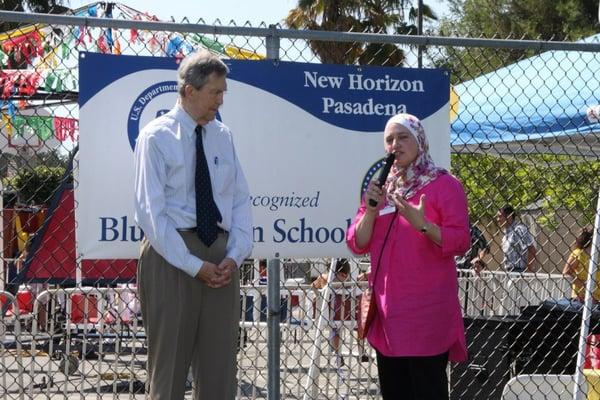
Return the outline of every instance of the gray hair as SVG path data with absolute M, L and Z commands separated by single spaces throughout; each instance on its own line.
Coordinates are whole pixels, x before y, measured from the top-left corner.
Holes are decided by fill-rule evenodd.
M 183 97 L 185 85 L 190 85 L 197 89 L 201 89 L 206 83 L 210 75 L 215 73 L 219 76 L 224 76 L 229 73 L 229 69 L 223 61 L 213 54 L 206 50 L 199 50 L 187 56 L 182 60 L 178 70 L 177 82 L 179 95 Z

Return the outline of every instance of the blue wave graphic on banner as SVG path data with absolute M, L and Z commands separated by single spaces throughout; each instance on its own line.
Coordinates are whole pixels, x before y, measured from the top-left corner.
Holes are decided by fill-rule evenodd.
M 159 57 L 130 56 L 124 55 L 110 55 L 98 53 L 80 52 L 79 57 L 79 81 L 80 85 L 79 102 L 80 108 L 97 93 L 115 81 L 127 75 L 144 70 L 155 69 L 160 69 L 173 70 L 173 74 L 166 78 L 176 80 L 175 72 L 178 66 L 175 58 Z
M 299 107 L 317 118 L 336 126 L 353 131 L 381 132 L 388 118 L 397 113 L 408 112 L 424 120 L 449 102 L 449 74 L 446 70 L 334 65 L 273 61 L 225 60 L 230 69 L 229 79 L 245 83 L 273 94 Z M 106 86 L 122 77 L 135 72 L 151 69 L 173 70 L 173 75 L 166 78 L 176 79 L 175 72 L 178 66 L 175 58 L 114 55 L 107 55 L 95 53 L 80 53 L 80 88 L 79 103 L 80 107 Z
M 397 113 L 407 112 L 424 119 L 436 112 L 449 101 L 449 74 L 446 70 L 333 65 L 287 62 L 232 60 L 226 62 L 230 68 L 229 79 L 245 83 L 269 92 L 296 105 L 314 116 L 333 125 L 354 131 L 381 132 L 388 118 Z

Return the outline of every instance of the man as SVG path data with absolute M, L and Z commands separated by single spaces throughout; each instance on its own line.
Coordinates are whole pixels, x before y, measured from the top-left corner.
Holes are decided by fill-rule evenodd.
M 486 265 L 483 259 L 485 255 L 489 253 L 490 249 L 488 242 L 481 230 L 474 225 L 470 223 L 470 233 L 471 241 L 469 250 L 462 256 L 456 257 L 456 264 L 458 269 L 473 269 L 478 274 Z
M 513 206 L 506 205 L 498 211 L 496 216 L 498 224 L 504 233 L 502 240 L 502 248 L 504 256 L 503 263 L 504 269 L 508 272 L 523 272 L 525 271 L 534 272 L 534 263 L 536 255 L 536 250 L 534 240 L 527 227 L 523 224 L 515 220 L 516 215 Z
M 186 377 L 190 365 L 194 382 L 194 399 L 233 399 L 236 392 L 236 349 L 240 308 L 239 301 L 239 267 L 252 249 L 251 218 L 248 186 L 235 152 L 229 129 L 215 118 L 226 90 L 227 65 L 205 50 L 185 57 L 178 69 L 178 100 L 173 109 L 151 122 L 140 132 L 135 149 L 135 220 L 145 234 L 138 264 L 138 282 L 140 301 L 148 345 L 148 378 L 150 398 L 154 400 L 175 400 L 184 398 Z

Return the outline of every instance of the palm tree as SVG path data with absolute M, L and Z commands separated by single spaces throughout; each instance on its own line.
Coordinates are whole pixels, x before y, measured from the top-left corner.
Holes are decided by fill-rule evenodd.
M 11 11 L 29 11 L 39 13 L 49 13 L 56 14 L 64 12 L 69 9 L 62 5 L 69 2 L 64 0 L 0 0 L 0 10 Z M 0 32 L 5 32 L 16 27 L 17 24 L 6 22 L 0 22 Z
M 354 16 L 360 9 L 360 0 L 299 0 L 297 8 L 291 9 L 284 23 L 291 28 L 298 29 L 320 30 L 349 32 L 354 31 L 362 32 L 364 28 L 360 20 Z M 340 42 L 310 41 L 311 49 L 320 59 L 324 63 L 332 63 L 345 64 L 350 60 L 354 60 L 362 53 L 362 47 L 360 43 Z
M 286 25 L 291 28 L 300 29 L 355 32 L 406 34 L 417 34 L 417 28 L 415 22 L 417 15 L 417 10 L 410 0 L 299 0 L 297 7 L 291 10 L 285 20 Z M 404 62 L 405 56 L 404 51 L 394 44 L 329 42 L 323 41 L 310 41 L 311 49 L 323 63 L 387 65 L 391 66 L 400 65 Z M 423 6 L 423 17 L 434 20 L 437 18 L 429 6 Z
M 58 11 L 57 8 L 65 8 L 61 6 L 66 2 L 62 0 L 0 0 L 0 9 L 10 11 L 23 11 L 27 10 L 32 12 L 43 13 L 55 13 Z

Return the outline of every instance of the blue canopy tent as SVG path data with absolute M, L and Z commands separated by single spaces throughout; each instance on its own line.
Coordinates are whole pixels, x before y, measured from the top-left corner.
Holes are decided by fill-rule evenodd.
M 451 126 L 451 145 L 454 153 L 481 153 L 514 156 L 521 154 L 551 154 L 572 156 L 576 162 L 579 158 L 600 160 L 600 122 L 589 119 L 587 114 L 588 108 L 600 105 L 600 53 L 572 51 L 547 51 L 455 86 L 460 106 L 457 116 Z M 600 199 L 599 195 L 594 226 L 594 234 L 577 358 L 577 365 L 582 367 L 592 307 L 593 278 L 598 262 L 600 226 Z M 585 397 L 582 389 L 583 369 L 578 367 L 574 375 L 573 388 L 569 395 L 576 399 Z M 589 43 L 600 43 L 600 33 L 581 41 Z M 565 391 L 565 386 L 561 384 L 559 390 Z M 536 375 L 521 375 L 531 378 Z
M 586 116 L 586 109 L 600 103 L 600 53 L 569 51 L 547 51 L 460 84 L 454 87 L 459 99 L 459 109 L 457 117 L 451 126 L 451 143 L 453 152 L 480 152 L 509 155 L 538 153 L 572 155 L 595 159 L 600 158 L 600 123 L 591 123 Z M 600 43 L 600 33 L 583 40 L 583 42 Z

